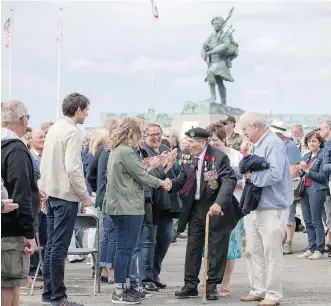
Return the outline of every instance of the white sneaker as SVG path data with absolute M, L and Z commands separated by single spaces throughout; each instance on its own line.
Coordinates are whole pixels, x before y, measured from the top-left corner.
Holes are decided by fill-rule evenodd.
M 302 254 L 297 256 L 297 258 L 301 259 L 305 259 L 309 258 L 314 254 L 309 250 L 308 250 Z
M 309 259 L 314 260 L 323 259 L 324 257 L 324 255 L 319 251 L 314 251 L 314 254 L 309 257 Z

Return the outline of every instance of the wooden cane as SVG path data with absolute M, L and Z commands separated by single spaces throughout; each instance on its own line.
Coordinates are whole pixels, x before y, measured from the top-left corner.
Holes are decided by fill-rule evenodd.
M 209 240 L 209 225 L 210 215 L 208 211 L 206 218 L 205 237 L 204 256 L 204 266 L 203 285 L 203 296 L 202 303 L 206 303 L 207 302 L 206 298 L 207 294 L 207 281 L 208 263 L 208 258 Z
M 204 266 L 203 285 L 203 296 L 202 303 L 207 303 L 207 298 L 206 300 L 207 294 L 207 275 L 209 267 L 208 259 L 209 247 L 209 228 L 210 218 L 210 214 L 208 211 L 206 218 L 205 237 L 204 256 Z M 223 210 L 222 212 L 221 210 L 220 216 L 224 216 Z

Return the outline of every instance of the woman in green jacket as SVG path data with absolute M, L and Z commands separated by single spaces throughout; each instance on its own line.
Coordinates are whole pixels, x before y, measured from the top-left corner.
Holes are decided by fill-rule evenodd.
M 161 180 L 149 174 L 143 166 L 140 158 L 132 148 L 139 146 L 138 145 L 142 136 L 138 121 L 134 118 L 125 118 L 112 134 L 113 151 L 111 153 L 111 159 L 108 170 L 106 197 L 105 198 L 104 212 L 110 215 L 114 222 L 115 226 L 115 232 L 117 244 L 114 265 L 115 289 L 112 296 L 112 301 L 117 304 L 140 303 L 141 299 L 139 293 L 126 287 L 126 283 L 129 276 L 129 271 L 131 264 L 132 253 L 135 246 L 138 234 L 142 225 L 144 210 L 144 197 L 143 186 L 147 186 L 155 188 L 164 187 L 168 187 L 170 183 L 169 180 Z

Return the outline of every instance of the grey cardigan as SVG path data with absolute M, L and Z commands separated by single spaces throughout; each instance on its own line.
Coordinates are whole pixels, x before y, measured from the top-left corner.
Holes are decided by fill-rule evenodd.
M 109 162 L 107 172 L 107 188 L 103 211 L 110 215 L 144 215 L 144 196 L 143 185 L 155 188 L 160 187 L 160 180 L 149 174 L 147 172 L 142 166 L 142 162 L 141 160 L 131 147 L 121 144 L 111 153 L 111 159 Z

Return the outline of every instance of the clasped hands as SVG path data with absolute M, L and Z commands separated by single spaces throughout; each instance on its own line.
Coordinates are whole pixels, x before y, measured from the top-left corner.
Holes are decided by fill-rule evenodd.
M 308 174 L 309 170 L 309 168 L 307 168 L 307 164 L 303 161 L 302 160 L 299 164 L 298 166 L 297 164 L 297 171 L 301 173 L 302 175 L 304 172 Z
M 168 178 L 164 179 L 166 180 L 161 180 L 160 183 L 161 187 L 167 191 L 170 191 L 172 188 L 172 181 Z

